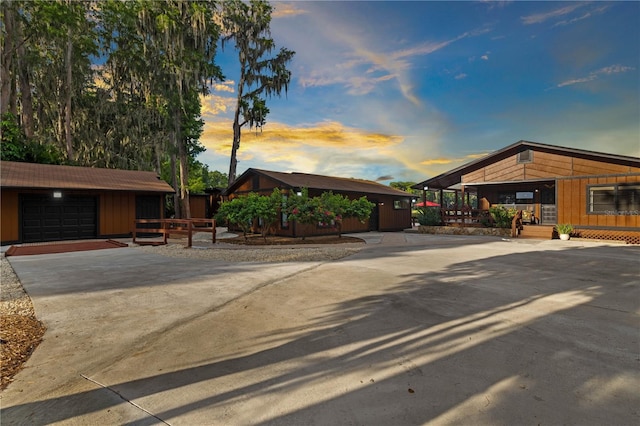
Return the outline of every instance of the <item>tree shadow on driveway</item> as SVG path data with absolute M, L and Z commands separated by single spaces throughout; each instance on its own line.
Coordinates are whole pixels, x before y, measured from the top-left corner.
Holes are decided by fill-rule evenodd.
M 415 251 L 392 250 L 391 255 L 403 260 L 390 267 L 372 252 L 363 252 L 341 262 L 327 264 L 265 287 L 230 304 L 223 310 L 210 313 L 163 335 L 144 349 L 152 354 L 167 348 L 171 341 L 180 346 L 188 328 L 203 330 L 182 357 L 166 360 L 167 372 L 143 368 L 149 359 L 123 358 L 111 367 L 95 371 L 92 377 L 157 416 L 131 422 L 137 424 L 154 424 L 160 419 L 171 424 L 444 424 L 529 424 L 533 423 L 630 424 L 638 422 L 638 302 L 640 298 L 637 248 L 607 246 L 558 250 L 540 250 L 509 253 L 500 244 L 482 253 L 472 250 L 452 259 L 447 250 L 434 248 Z M 70 395 L 3 407 L 3 421 L 15 422 L 31 413 L 30 424 L 53 423 L 115 406 L 117 398 L 101 398 L 104 388 Z M 301 287 L 311 287 L 317 298 L 305 299 Z M 142 368 L 128 380 L 114 380 L 126 371 L 135 371 Z M 349 282 L 356 275 L 367 280 Z

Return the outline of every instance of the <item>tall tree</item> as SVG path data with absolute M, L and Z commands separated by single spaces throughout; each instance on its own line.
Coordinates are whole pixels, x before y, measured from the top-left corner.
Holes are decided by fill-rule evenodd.
M 240 146 L 242 127 L 247 124 L 261 128 L 265 123 L 269 111 L 266 105 L 265 97 L 286 93 L 291 79 L 291 72 L 286 68 L 296 53 L 283 47 L 275 56 L 269 57 L 276 47 L 270 31 L 271 16 L 273 8 L 266 0 L 251 0 L 248 4 L 241 0 L 228 0 L 223 3 L 222 19 L 223 27 L 222 47 L 233 39 L 238 54 L 240 74 L 237 86 L 237 97 L 233 125 L 233 139 L 228 178 L 228 186 L 236 180 L 237 152 Z
M 26 137 L 42 145 L 55 145 L 58 150 L 67 152 L 66 160 L 72 162 L 76 160 L 73 145 L 81 142 L 74 134 L 83 123 L 75 121 L 72 111 L 94 80 L 89 56 L 96 53 L 97 41 L 89 20 L 91 13 L 90 2 L 80 2 L 34 0 L 2 2 L 2 43 L 3 47 L 2 86 L 2 112 L 9 111 L 16 117 L 20 117 L 20 124 Z
M 193 98 L 199 93 L 208 94 L 208 83 L 214 79 L 222 79 L 221 70 L 213 63 L 220 29 L 214 20 L 216 9 L 213 0 L 194 2 L 183 0 L 167 0 L 162 2 L 142 0 L 139 15 L 139 34 L 145 39 L 145 57 L 148 61 L 149 80 L 153 89 L 158 91 L 165 100 L 170 118 L 169 135 L 172 145 L 176 150 L 179 162 L 181 208 L 175 212 L 186 218 L 190 217 L 188 185 L 188 136 L 184 133 L 184 129 L 194 117 L 193 109 L 189 107 L 199 100 Z

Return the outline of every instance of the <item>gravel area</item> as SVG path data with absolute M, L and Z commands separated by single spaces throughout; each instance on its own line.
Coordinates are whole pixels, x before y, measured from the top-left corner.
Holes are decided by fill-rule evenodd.
M 138 248 L 143 251 L 171 257 L 216 260 L 234 262 L 292 262 L 315 261 L 328 261 L 337 260 L 353 254 L 361 250 L 363 246 L 355 247 L 331 246 L 323 247 L 283 247 L 247 248 L 242 246 L 220 243 L 216 243 L 216 247 L 193 246 L 192 248 L 185 248 L 183 244 L 178 243 L 161 246 L 142 246 Z

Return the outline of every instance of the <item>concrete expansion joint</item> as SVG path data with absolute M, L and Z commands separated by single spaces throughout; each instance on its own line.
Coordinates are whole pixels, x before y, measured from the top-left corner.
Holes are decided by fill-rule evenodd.
M 128 399 L 123 395 L 114 389 L 95 380 L 81 373 L 80 376 L 89 381 L 113 393 L 126 402 L 149 415 L 166 425 L 172 426 L 171 425 L 148 410 L 132 401 Z

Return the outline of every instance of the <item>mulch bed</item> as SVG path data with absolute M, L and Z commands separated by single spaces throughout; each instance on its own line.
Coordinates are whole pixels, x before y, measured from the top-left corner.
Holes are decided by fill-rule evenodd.
M 29 245 L 13 246 L 9 248 L 5 254 L 5 256 L 34 255 L 43 254 L 64 253 L 69 252 L 95 250 L 114 248 L 127 247 L 127 244 L 112 240 L 107 240 L 105 241 L 93 241 L 66 243 L 61 243 L 37 245 Z
M 23 368 L 24 364 L 41 341 L 46 327 L 32 315 L 26 316 L 14 314 L 2 314 L 0 320 L 0 390 L 5 389 L 12 381 L 15 375 Z
M 246 239 L 241 235 L 237 237 L 218 240 L 221 242 L 242 245 L 260 246 L 269 245 L 288 245 L 311 244 L 332 244 L 355 243 L 365 243 L 361 238 L 345 236 L 339 237 L 337 235 L 319 236 L 309 236 L 303 239 L 300 237 L 295 238 L 291 237 L 277 236 L 267 236 L 266 241 L 261 235 L 249 234 Z

